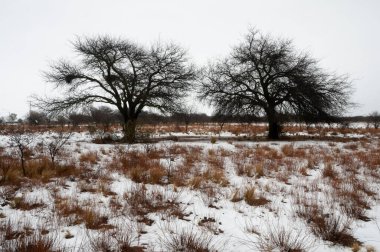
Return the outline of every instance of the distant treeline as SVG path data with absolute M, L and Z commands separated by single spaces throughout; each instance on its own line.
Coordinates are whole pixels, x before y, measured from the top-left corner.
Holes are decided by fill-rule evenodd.
M 122 123 L 123 119 L 119 112 L 110 108 L 105 106 L 99 107 L 92 107 L 86 110 L 73 112 L 66 115 L 59 115 L 54 117 L 50 117 L 42 111 L 30 111 L 24 120 L 18 119 L 17 123 L 27 123 L 33 125 L 58 124 L 70 124 L 74 125 L 89 124 L 97 124 L 108 125 L 118 123 Z M 204 113 L 173 113 L 170 115 L 165 115 L 149 112 L 143 112 L 138 119 L 138 123 L 147 124 L 172 123 L 187 125 L 193 123 L 217 123 L 221 124 L 226 123 L 256 123 L 260 122 L 264 123 L 268 121 L 265 116 L 260 117 L 249 115 L 212 115 L 210 116 Z M 341 123 L 345 124 L 356 122 L 366 122 L 371 123 L 376 121 L 380 121 L 380 117 L 378 113 L 373 114 L 366 116 L 355 116 L 324 119 L 322 122 Z M 287 115 L 284 114 L 280 116 L 282 122 L 305 122 L 295 115 Z M 308 121 L 311 123 L 318 123 L 318 121 Z M 1 120 L 0 123 L 6 122 L 6 120 Z

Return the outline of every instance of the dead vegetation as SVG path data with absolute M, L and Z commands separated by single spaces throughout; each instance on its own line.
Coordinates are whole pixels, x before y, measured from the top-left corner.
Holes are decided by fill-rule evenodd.
M 226 239 L 231 234 L 227 227 L 220 224 L 220 215 L 198 213 L 199 206 L 216 211 L 230 211 L 245 218 L 270 213 L 278 217 L 284 213 L 291 222 L 302 223 L 304 229 L 290 230 L 283 226 L 272 228 L 256 228 L 255 233 L 247 232 L 254 242 L 254 250 L 307 251 L 314 242 L 318 245 L 322 240 L 330 245 L 341 245 L 354 249 L 364 249 L 366 244 L 354 237 L 356 223 L 372 223 L 371 209 L 378 204 L 380 177 L 380 143 L 377 138 L 380 132 L 369 129 L 313 128 L 304 129 L 294 126 L 286 126 L 285 131 L 303 139 L 298 133 L 319 134 L 314 138 L 322 141 L 316 143 L 291 141 L 265 142 L 240 142 L 219 138 L 213 145 L 209 142 L 188 144 L 171 142 L 147 143 L 136 145 L 103 145 L 96 149 L 77 142 L 68 149 L 58 153 L 53 163 L 42 142 L 29 146 L 24 157 L 24 170 L 18 155 L 6 148 L 0 148 L 0 205 L 1 241 L 5 241 L 5 251 L 57 251 L 65 246 L 57 243 L 58 238 L 49 235 L 54 230 L 50 225 L 40 236 L 34 235 L 37 228 L 28 226 L 15 228 L 9 217 L 17 211 L 34 214 L 40 220 L 39 212 L 47 215 L 47 223 L 55 223 L 56 227 L 80 227 L 88 231 L 87 238 L 91 249 L 98 251 L 147 251 L 147 242 L 143 243 L 139 240 L 162 222 L 174 222 L 192 224 L 194 229 L 165 229 L 165 234 L 157 239 L 162 249 L 170 251 L 183 249 L 187 246 L 195 251 L 214 251 L 221 249 L 216 244 L 216 236 Z M 223 131 L 229 131 L 238 136 L 258 137 L 265 132 L 265 126 L 223 125 Z M 51 204 L 44 200 L 32 200 L 22 194 L 16 197 L 19 192 L 31 192 L 43 188 L 49 192 L 53 200 Z M 207 132 L 220 132 L 219 125 L 189 125 L 189 131 L 195 134 Z M 119 218 L 125 218 L 136 226 L 124 233 L 118 223 Z M 163 134 L 174 130 L 169 124 L 149 129 L 152 134 L 159 131 Z M 65 230 L 64 240 L 78 239 L 79 234 Z M 363 134 L 363 138 L 351 139 L 347 134 Z M 181 131 L 181 127 L 175 129 Z

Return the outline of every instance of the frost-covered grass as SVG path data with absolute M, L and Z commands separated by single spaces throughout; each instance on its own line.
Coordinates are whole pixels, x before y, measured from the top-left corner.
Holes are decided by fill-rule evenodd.
M 129 145 L 118 143 L 96 144 L 93 140 L 105 136 L 95 132 L 88 132 L 86 127 L 71 134 L 69 139 L 59 151 L 53 164 L 47 146 L 63 135 L 49 129 L 32 129 L 33 141 L 26 148 L 25 162 L 26 176 L 22 172 L 19 153 L 15 147 L 10 147 L 10 132 L 4 130 L 0 138 L 0 251 L 143 251 L 367 251 L 380 250 L 380 131 L 357 126 L 350 128 L 289 125 L 284 128 L 286 137 L 281 141 L 264 141 L 265 125 L 225 124 L 222 130 L 219 125 L 190 125 L 188 132 L 176 125 L 147 126 L 143 129 L 153 138 L 176 136 L 185 140 L 177 142 L 167 140 Z M 187 141 L 185 137 L 201 136 L 199 141 Z M 120 134 L 115 128 L 113 133 L 116 137 Z

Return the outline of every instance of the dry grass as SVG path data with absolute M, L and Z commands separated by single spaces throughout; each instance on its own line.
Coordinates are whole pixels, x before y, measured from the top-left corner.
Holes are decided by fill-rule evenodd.
M 13 199 L 12 206 L 15 210 L 16 209 L 27 211 L 38 208 L 42 208 L 46 206 L 45 205 L 42 201 L 29 201 L 24 198 L 26 197 L 16 197 Z
M 232 196 L 231 201 L 234 202 L 239 202 L 243 200 L 244 199 L 243 192 L 242 194 L 241 190 L 237 189 L 235 189 L 232 194 Z
M 115 155 L 112 162 L 108 164 L 108 168 L 115 171 L 118 171 L 130 177 L 133 181 L 138 183 L 157 184 L 163 184 L 167 182 L 163 179 L 168 176 L 168 172 L 166 168 L 162 165 L 159 159 L 150 159 L 146 157 L 145 153 L 136 151 L 126 152 L 120 149 Z M 161 155 L 161 151 L 156 150 L 157 155 Z
M 308 251 L 312 248 L 314 244 L 314 240 L 309 233 L 304 230 L 298 229 L 294 229 L 287 227 L 282 226 L 278 224 L 274 224 L 270 225 L 267 225 L 267 229 L 263 232 L 258 235 L 258 241 L 252 245 L 248 243 L 249 247 L 253 247 L 260 251 L 280 251 L 297 252 Z
M 12 252 L 19 252 L 17 251 L 27 252 L 31 251 L 34 252 L 57 251 L 61 251 L 61 249 L 56 249 L 59 245 L 57 237 L 55 234 L 50 233 L 46 229 L 46 227 L 42 227 L 38 229 L 34 229 L 27 223 L 21 224 L 21 222 L 13 222 L 9 221 L 0 223 L 0 247 L 1 251 Z
M 334 244 L 339 244 L 345 246 L 351 247 L 354 242 L 360 242 L 352 235 L 351 226 L 353 220 L 341 214 L 339 214 L 330 207 L 329 203 L 320 203 L 316 200 L 302 204 L 298 206 L 298 208 L 296 212 L 298 216 L 305 220 L 305 222 L 310 228 L 310 229 L 314 235 L 326 241 L 332 242 Z
M 244 192 L 243 197 L 246 203 L 251 206 L 261 206 L 266 204 L 270 201 L 263 197 L 258 195 L 256 192 L 256 189 L 253 187 L 247 187 Z
M 368 195 L 359 189 L 354 183 L 350 183 L 350 181 L 346 181 L 346 182 L 334 190 L 333 196 L 335 201 L 340 203 L 341 208 L 343 213 L 352 218 L 364 221 L 369 221 L 370 219 L 366 215 L 366 210 L 370 209 L 369 199 Z
M 108 229 L 113 226 L 108 224 L 108 218 L 105 214 L 101 214 L 95 207 L 93 203 L 91 204 L 79 202 L 78 200 L 71 198 L 62 198 L 57 196 L 55 199 L 55 210 L 57 211 L 57 215 L 61 223 L 68 223 L 68 225 L 77 225 L 83 223 L 89 229 Z
M 338 177 L 338 173 L 335 169 L 332 163 L 328 162 L 329 163 L 325 163 L 324 168 L 322 174 L 324 178 L 331 178 L 329 179 L 334 180 Z
M 63 177 L 74 177 L 78 176 L 82 174 L 83 170 L 77 167 L 69 159 L 67 163 L 52 165 L 48 157 L 42 155 L 30 160 L 25 164 L 25 168 L 26 176 L 24 176 L 21 168 L 18 161 L 13 157 L 8 155 L 4 155 L 0 157 L 0 185 L 16 185 L 20 186 L 22 182 L 23 183 L 31 184 L 46 183 L 51 182 L 54 178 Z
M 89 152 L 84 153 L 80 155 L 79 160 L 81 164 L 88 164 L 92 165 L 97 164 L 99 160 L 99 156 L 98 156 L 97 152 L 93 151 L 89 151 Z
M 152 225 L 154 221 L 148 218 L 148 214 L 153 213 L 160 213 L 168 217 L 177 217 L 183 220 L 186 216 L 183 207 L 179 204 L 178 199 L 179 195 L 177 193 L 170 191 L 164 191 L 158 190 L 148 191 L 144 185 L 136 185 L 128 190 L 124 195 L 124 198 L 126 202 L 125 206 L 127 211 L 132 215 L 137 217 L 137 221 L 144 223 L 148 225 Z
M 323 128 L 318 129 L 311 128 L 310 132 L 316 133 L 315 139 L 328 141 L 321 144 L 301 146 L 301 142 L 286 144 L 282 142 L 239 144 L 231 145 L 232 151 L 212 146 L 210 150 L 200 147 L 183 144 L 164 143 L 159 145 L 153 144 L 143 144 L 136 147 L 119 145 L 114 148 L 102 147 L 99 153 L 83 151 L 82 155 L 70 155 L 54 168 L 46 157 L 39 153 L 38 148 L 30 149 L 34 154 L 29 157 L 26 163 L 26 176 L 23 176 L 19 161 L 0 148 L 0 188 L 11 187 L 15 190 L 9 196 L 3 189 L 5 202 L 13 201 L 12 207 L 25 211 L 47 207 L 41 202 L 30 202 L 23 198 L 13 199 L 13 195 L 19 190 L 31 185 L 56 188 L 52 194 L 55 199 L 53 214 L 60 226 L 73 225 L 83 225 L 92 234 L 91 249 L 98 251 L 143 251 L 143 247 L 134 247 L 128 238 L 121 238 L 121 230 L 111 224 L 115 218 L 126 216 L 142 227 L 154 224 L 159 219 L 165 222 L 175 219 L 186 219 L 185 203 L 180 203 L 177 191 L 187 187 L 195 189 L 195 193 L 211 211 L 223 208 L 222 204 L 226 199 L 235 202 L 246 201 L 234 205 L 234 209 L 243 214 L 249 209 L 253 211 L 255 206 L 265 205 L 266 209 L 278 215 L 280 206 L 276 203 L 283 199 L 286 204 L 289 195 L 295 197 L 296 215 L 301 218 L 314 236 L 332 243 L 351 247 L 353 250 L 364 247 L 352 236 L 351 224 L 353 220 L 369 221 L 367 214 L 378 198 L 378 183 L 380 183 L 380 141 L 364 138 L 353 140 L 340 134 L 354 133 L 367 134 L 369 130 Z M 293 230 L 280 228 L 266 231 L 261 230 L 261 249 L 266 250 L 275 250 L 300 251 L 305 250 L 302 235 L 296 239 Z M 197 236 L 203 232 L 186 233 L 179 231 L 168 235 L 161 243 L 180 244 L 192 247 L 213 249 L 214 247 L 199 245 Z M 209 216 L 199 219 L 199 213 L 193 213 L 197 221 L 192 224 L 209 234 L 222 235 L 217 219 Z M 248 125 L 232 125 L 226 124 L 224 129 L 237 135 L 246 134 L 253 136 L 265 132 L 265 127 Z M 30 235 L 33 230 L 27 227 L 21 231 L 10 226 L 1 230 L 11 240 L 19 240 Z M 124 175 L 133 181 L 133 188 L 128 189 L 123 198 L 111 190 L 111 184 L 123 181 Z M 90 192 L 88 201 L 80 201 L 76 199 L 59 196 L 59 191 L 65 196 L 65 190 L 74 185 L 77 193 Z M 219 133 L 219 125 L 190 125 L 189 129 L 200 134 L 214 130 Z M 165 131 L 176 127 L 167 125 L 146 129 L 153 132 Z M 288 131 L 296 134 L 305 128 L 293 126 L 286 126 Z M 103 173 L 92 168 L 102 168 L 110 157 L 110 161 Z M 317 195 L 324 195 L 328 201 L 316 201 Z M 123 178 L 117 181 L 111 171 L 116 171 Z M 0 222 L 6 222 L 10 215 L 4 216 L 0 215 Z M 240 183 L 251 186 L 239 188 Z M 295 139 L 307 139 L 298 135 Z M 80 167 L 74 165 L 79 159 Z M 77 150 L 84 146 L 77 144 Z M 168 250 L 166 246 L 162 245 L 163 250 Z M 273 199 L 272 205 L 266 203 Z M 95 197 L 98 201 L 91 202 Z M 182 131 L 183 127 L 176 128 Z M 225 141 L 222 137 L 219 141 Z
M 135 230 L 131 226 L 127 225 L 120 226 L 113 230 L 108 230 L 99 232 L 95 234 L 87 233 L 87 236 L 89 240 L 89 244 L 92 251 L 106 252 L 113 251 L 143 252 L 145 247 L 139 246 L 133 246 L 133 243 L 136 239 L 137 234 Z
M 215 216 L 205 216 L 198 221 L 198 226 L 199 226 L 211 233 L 215 235 L 218 235 L 224 233 L 224 231 L 220 228 L 220 224 L 221 224 L 218 219 L 215 218 Z
M 37 232 L 35 234 L 25 237 L 18 239 L 13 240 L 4 244 L 3 245 L 2 251 L 11 252 L 43 252 L 60 251 L 62 250 L 57 250 L 53 248 L 58 245 L 57 244 L 56 238 L 46 235 L 44 236 Z
M 180 229 L 178 228 L 172 229 L 174 228 L 169 228 L 169 230 L 162 230 L 162 234 L 159 237 L 160 242 L 163 250 L 166 251 L 183 251 L 206 252 L 215 252 L 220 251 L 221 244 L 217 245 L 217 242 L 213 236 L 207 233 L 195 230 L 195 229 L 184 228 Z
M 108 222 L 108 217 L 96 211 L 90 207 L 86 207 L 77 213 L 77 218 L 82 219 L 87 229 L 108 229 L 114 227 L 111 225 L 107 224 Z

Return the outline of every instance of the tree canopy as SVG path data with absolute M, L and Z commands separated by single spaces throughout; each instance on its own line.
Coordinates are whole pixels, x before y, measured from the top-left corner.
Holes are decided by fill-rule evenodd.
M 273 37 L 252 29 L 245 37 L 241 44 L 233 48 L 232 53 L 227 57 L 209 65 L 204 71 L 203 77 L 200 83 L 199 94 L 200 98 L 207 101 L 216 108 L 216 113 L 225 114 L 250 114 L 260 116 L 266 115 L 269 125 L 268 137 L 274 139 L 279 138 L 280 130 L 280 114 L 287 114 L 296 115 L 304 120 L 327 120 L 331 117 L 341 115 L 350 104 L 351 85 L 348 76 L 329 73 L 318 66 L 318 62 L 307 53 L 297 51 L 291 40 Z
M 184 49 L 177 45 L 158 42 L 149 47 L 145 47 L 131 41 L 104 36 L 79 38 L 72 44 L 78 56 L 78 62 L 74 63 L 64 60 L 57 61 L 50 66 L 50 70 L 45 73 L 46 80 L 62 90 L 62 97 L 46 98 L 36 97 L 38 106 L 50 114 L 57 114 L 63 111 L 75 109 L 95 103 L 103 103 L 110 104 L 116 107 L 123 117 L 125 137 L 127 141 L 131 142 L 135 141 L 135 126 L 137 118 L 144 108 L 148 107 L 156 109 L 162 112 L 169 112 L 174 110 L 180 105 L 182 100 L 192 88 L 192 81 L 198 76 L 194 65 L 190 64 Z

